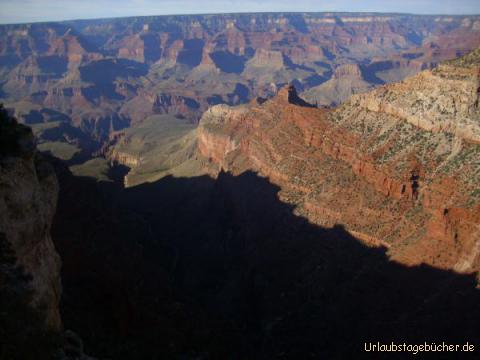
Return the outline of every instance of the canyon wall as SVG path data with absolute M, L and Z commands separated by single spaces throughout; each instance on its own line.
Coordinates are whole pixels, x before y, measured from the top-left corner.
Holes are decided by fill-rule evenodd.
M 198 130 L 199 152 L 211 162 L 210 171 L 214 176 L 221 168 L 239 174 L 251 168 L 281 187 L 280 200 L 295 205 L 297 213 L 322 226 L 345 225 L 349 232 L 372 246 L 386 246 L 392 258 L 406 264 L 426 263 L 436 267 L 464 272 L 477 272 L 480 268 L 479 246 L 480 240 L 480 221 L 479 174 L 480 147 L 477 136 L 479 130 L 478 89 L 480 63 L 477 50 L 463 59 L 445 64 L 432 71 L 426 71 L 401 83 L 385 86 L 366 94 L 354 96 L 342 106 L 334 110 L 303 107 L 291 103 L 289 94 L 293 91 L 292 87 L 282 89 L 274 98 L 262 103 L 251 103 L 249 107 L 213 108 L 203 116 Z
M 27 274 L 32 276 L 31 285 L 33 292 L 31 305 L 43 313 L 45 327 L 55 330 L 60 330 L 62 325 L 59 309 L 61 291 L 60 272 L 60 259 L 53 244 L 50 233 L 50 229 L 56 208 L 58 192 L 58 183 L 52 167 L 36 150 L 34 137 L 30 129 L 18 124 L 6 114 L 5 110 L 1 108 L 0 181 L 0 230 L 11 247 L 17 260 L 17 264 L 23 268 Z

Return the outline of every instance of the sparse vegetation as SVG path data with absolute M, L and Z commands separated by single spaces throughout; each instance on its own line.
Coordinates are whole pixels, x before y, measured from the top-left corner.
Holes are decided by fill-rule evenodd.
M 96 179 L 99 181 L 112 181 L 109 177 L 110 166 L 108 161 L 103 158 L 95 158 L 90 160 L 89 160 L 82 164 L 71 166 L 70 169 L 74 175 L 79 176 L 91 177 Z
M 453 60 L 452 60 L 445 62 L 445 64 L 452 65 L 459 67 L 466 67 L 479 66 L 480 64 L 480 48 L 478 48 L 461 57 Z
M 75 154 L 79 153 L 81 150 L 79 147 L 65 142 L 45 142 L 37 145 L 38 150 L 44 152 L 50 152 L 54 156 L 60 159 L 65 160 L 69 160 L 73 158 Z

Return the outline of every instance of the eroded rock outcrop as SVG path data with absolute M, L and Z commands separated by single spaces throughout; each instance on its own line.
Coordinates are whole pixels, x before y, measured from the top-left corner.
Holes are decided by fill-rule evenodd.
M 366 81 L 359 66 L 355 64 L 345 64 L 336 68 L 331 79 L 320 85 L 312 88 L 302 94 L 305 98 L 320 105 L 324 105 L 328 106 L 335 105 L 342 103 L 354 94 L 367 92 L 373 88 L 372 84 Z
M 20 124 L 0 105 L 0 309 L 0 336 L 1 358 L 14 360 L 33 359 L 84 360 L 95 360 L 84 353 L 83 340 L 71 330 L 64 331 L 60 310 L 60 300 L 62 292 L 60 273 L 61 260 L 52 240 L 51 229 L 56 211 L 59 186 L 55 170 L 51 162 L 54 158 L 47 159 L 37 151 L 34 136 L 30 128 Z
M 31 305 L 43 313 L 46 328 L 60 331 L 61 323 L 59 308 L 61 290 L 60 275 L 60 259 L 54 247 L 50 234 L 50 229 L 56 206 L 58 191 L 58 183 L 52 167 L 36 151 L 34 138 L 30 129 L 16 123 L 14 119 L 10 118 L 2 107 L 0 113 L 0 231 L 13 250 L 18 264 L 23 267 L 26 273 L 32 276 L 31 285 L 33 292 Z
M 381 244 L 389 248 L 390 256 L 403 263 L 411 264 L 426 263 L 439 267 L 465 272 L 479 271 L 480 266 L 479 247 L 480 201 L 478 194 L 480 149 L 477 137 L 479 119 L 477 98 L 479 61 L 471 54 L 468 67 L 465 60 L 444 65 L 433 71 L 427 71 L 402 83 L 384 87 L 368 94 L 355 96 L 343 106 L 334 110 L 308 108 L 295 105 L 285 100 L 288 89 L 281 90 L 277 97 L 263 103 L 253 103 L 247 108 L 213 108 L 202 118 L 198 132 L 199 152 L 217 166 L 210 167 L 214 175 L 219 168 L 231 170 L 236 175 L 248 169 L 254 169 L 282 187 L 281 197 L 283 201 L 296 205 L 296 212 L 323 226 L 332 226 L 339 223 L 344 224 L 351 233 L 373 246 Z
M 443 64 L 431 71 L 425 71 L 400 83 L 378 89 L 366 95 L 361 95 L 352 99 L 351 106 L 356 106 L 375 112 L 388 114 L 402 119 L 424 130 L 434 132 L 446 132 L 468 141 L 480 143 L 480 125 L 479 121 L 480 113 L 478 104 L 480 84 L 479 71 L 480 56 L 478 50 L 469 55 L 470 63 L 461 60 Z
M 281 51 L 271 51 L 262 49 L 258 49 L 255 53 L 254 57 L 250 60 L 249 65 L 255 67 L 267 67 L 271 68 L 275 70 L 280 70 L 284 65 L 283 57 Z

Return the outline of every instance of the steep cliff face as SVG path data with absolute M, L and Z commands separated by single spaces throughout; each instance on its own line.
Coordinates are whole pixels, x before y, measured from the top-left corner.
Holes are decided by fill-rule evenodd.
M 296 212 L 323 226 L 344 224 L 351 233 L 373 246 L 381 244 L 387 247 L 392 258 L 407 264 L 427 263 L 434 266 L 468 272 L 479 271 L 480 216 L 479 175 L 480 148 L 477 136 L 480 120 L 478 110 L 478 74 L 480 62 L 474 53 L 464 60 L 447 64 L 433 71 L 426 71 L 402 83 L 383 87 L 369 94 L 355 96 L 340 108 L 333 110 L 317 109 L 298 106 L 289 102 L 286 90 L 281 91 L 275 98 L 261 104 L 253 103 L 247 108 L 223 108 L 209 110 L 202 119 L 198 130 L 199 152 L 215 165 L 209 168 L 214 175 L 221 167 L 237 174 L 252 168 L 282 187 L 280 195 L 283 201 L 296 205 Z
M 6 114 L 5 110 L 1 107 L 0 135 L 0 232 L 4 234 L 17 259 L 17 264 L 23 267 L 26 273 L 32 276 L 31 285 L 33 289 L 32 305 L 36 308 L 43 311 L 45 315 L 44 321 L 46 326 L 54 330 L 59 330 L 61 326 L 61 320 L 59 310 L 59 304 L 61 291 L 60 274 L 60 260 L 52 242 L 50 234 L 50 229 L 56 206 L 58 191 L 57 179 L 51 166 L 36 152 L 33 134 L 29 128 L 19 125 Z
M 231 108 L 226 105 L 217 105 L 206 111 L 202 118 L 201 126 L 197 132 L 199 152 L 204 156 L 220 166 L 218 167 L 229 166 L 226 162 L 226 155 L 239 148 L 240 143 L 234 139 L 231 135 L 222 131 L 225 126 L 233 122 L 240 122 L 242 116 L 248 109 L 244 107 Z

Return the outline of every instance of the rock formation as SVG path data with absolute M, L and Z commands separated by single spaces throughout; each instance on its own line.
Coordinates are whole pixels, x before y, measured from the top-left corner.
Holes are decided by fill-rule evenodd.
M 388 342 L 400 338 L 412 343 L 424 342 L 425 335 L 458 343 L 478 338 L 479 298 L 475 273 L 478 269 L 478 146 L 447 132 L 428 132 L 398 116 L 358 107 L 354 99 L 338 109 L 314 108 L 302 102 L 292 86 L 286 86 L 273 98 L 235 107 L 222 104 L 210 108 L 203 116 L 195 138 L 186 146 L 183 138 L 171 143 L 166 135 L 164 146 L 155 144 L 173 123 L 158 130 L 167 115 L 149 118 L 140 127 L 129 129 L 118 139 L 117 150 L 141 154 L 142 160 L 127 177 L 127 189 L 113 183 L 101 183 L 68 174 L 58 175 L 63 187 L 53 236 L 65 260 L 64 277 L 70 296 L 66 298 L 65 317 L 103 357 L 126 360 L 134 357 L 187 358 L 192 354 L 221 359 L 233 354 L 248 359 L 364 358 L 362 348 L 366 337 Z M 176 162 L 179 148 L 193 147 L 179 172 L 164 171 L 170 153 Z M 456 97 L 456 91 L 445 96 Z
M 449 17 L 445 16 L 431 17 L 400 15 L 320 14 L 254 14 L 207 16 L 171 16 L 101 21 L 93 20 L 57 23 L 6 25 L 0 27 L 0 96 L 9 108 L 16 109 L 20 122 L 27 121 L 22 115 L 27 108 L 37 107 L 41 110 L 61 113 L 64 121 L 78 127 L 95 141 L 104 143 L 111 132 L 135 125 L 156 112 L 185 116 L 195 123 L 209 106 L 221 103 L 236 105 L 247 102 L 256 97 L 270 95 L 273 89 L 294 81 L 308 101 L 322 105 L 337 105 L 352 95 L 382 84 L 401 80 L 446 59 L 453 58 L 480 45 L 478 16 Z M 112 113 L 126 115 L 124 119 L 113 119 Z
M 31 275 L 33 292 L 32 306 L 44 311 L 45 326 L 54 330 L 59 330 L 61 326 L 59 307 L 61 291 L 60 274 L 60 259 L 54 247 L 50 234 L 50 229 L 55 212 L 58 192 L 57 180 L 53 169 L 36 150 L 34 137 L 30 129 L 24 126 L 16 124 L 15 120 L 9 117 L 4 109 L 0 107 L 0 136 L 1 140 L 0 167 L 0 180 L 2 185 L 0 191 L 0 232 L 5 235 L 6 240 L 11 246 L 17 259 L 17 263 L 25 269 L 26 273 Z
M 260 14 L 177 16 L 0 26 L 0 95 L 25 123 L 32 125 L 44 148 L 68 144 L 75 149 L 67 165 L 80 163 L 84 154 L 102 153 L 105 172 L 110 171 L 109 162 L 132 167 L 123 184 L 72 175 L 63 161 L 55 162 L 62 192 L 52 234 L 64 261 L 63 276 L 66 292 L 63 316 L 103 358 L 227 358 L 233 350 L 242 358 L 350 358 L 364 337 L 424 341 L 425 332 L 458 340 L 475 339 L 479 312 L 475 275 L 480 269 L 479 79 L 478 51 L 429 71 L 437 62 L 458 56 L 480 44 L 478 16 L 427 16 L 325 13 L 321 14 Z M 57 190 L 55 176 L 34 149 L 33 135 L 25 128 L 14 123 L 10 130 L 0 132 L 0 240 L 10 242 L 17 262 L 33 275 L 32 307 L 47 310 L 41 321 L 50 328 L 60 329 L 58 259 L 48 234 Z M 336 109 L 312 106 L 316 100 L 299 96 L 293 84 L 302 91 L 320 88 L 327 105 L 345 103 Z M 83 358 L 83 343 L 69 331 L 62 357 Z M 384 85 L 423 70 L 428 70 L 394 85 Z M 195 134 L 192 125 L 206 109 Z M 273 99 L 258 98 L 275 92 Z
M 20 360 L 27 359 L 96 360 L 84 354 L 83 341 L 72 331 L 68 330 L 64 332 L 63 323 L 60 313 L 60 300 L 62 292 L 60 273 L 61 260 L 52 241 L 51 228 L 56 211 L 59 188 L 57 177 L 53 165 L 37 151 L 33 134 L 30 128 L 20 124 L 0 105 L 0 307 L 2 311 L 0 315 L 1 355 L 4 359 Z
M 374 246 L 382 245 L 388 247 L 391 258 L 407 264 L 427 263 L 442 268 L 471 273 L 480 269 L 479 242 L 480 206 L 478 194 L 479 129 L 478 88 L 480 62 L 478 50 L 463 59 L 445 64 L 432 71 L 426 71 L 399 84 L 388 85 L 367 94 L 355 96 L 336 110 L 315 109 L 299 106 L 285 100 L 290 89 L 282 89 L 276 97 L 261 104 L 257 103 L 237 108 L 214 107 L 203 116 L 198 130 L 199 152 L 214 164 L 210 168 L 214 175 L 222 168 L 238 175 L 249 168 L 256 171 L 282 187 L 281 198 L 297 207 L 296 212 L 324 227 L 342 223 L 355 236 Z
M 410 78 L 400 83 L 380 88 L 364 96 L 359 96 L 352 99 L 351 104 L 370 111 L 388 114 L 401 119 L 429 132 L 445 132 L 470 142 L 480 143 L 480 129 L 478 121 L 480 114 L 478 102 L 479 96 L 479 71 L 478 64 L 480 60 L 479 50 L 476 50 L 463 60 L 453 61 L 442 65 L 431 71 L 425 71 L 415 77 Z
M 342 103 L 354 94 L 366 92 L 372 89 L 373 85 L 365 80 L 359 66 L 355 64 L 345 64 L 336 68 L 331 79 L 320 85 L 312 88 L 302 94 L 308 100 L 317 104 L 327 106 L 334 106 Z
M 282 53 L 279 51 L 270 51 L 263 49 L 258 49 L 255 54 L 253 58 L 249 62 L 249 66 L 261 68 L 263 67 L 272 69 L 273 71 L 280 70 L 284 67 L 284 63 Z

